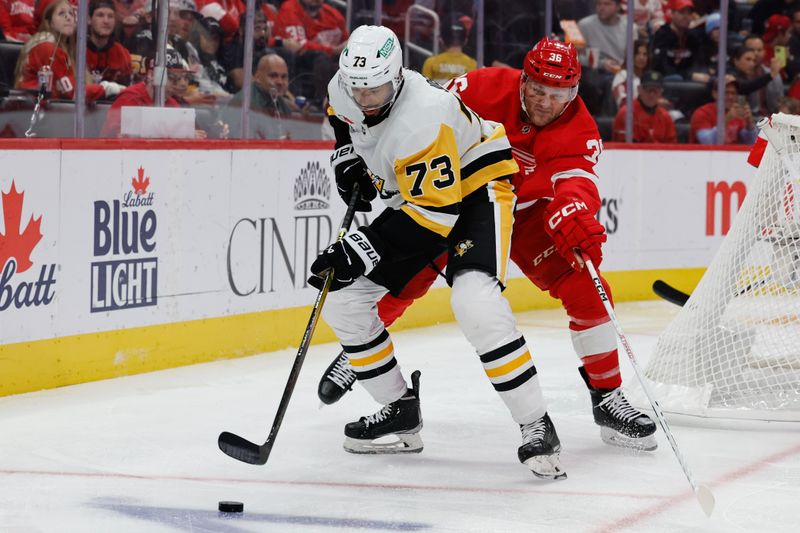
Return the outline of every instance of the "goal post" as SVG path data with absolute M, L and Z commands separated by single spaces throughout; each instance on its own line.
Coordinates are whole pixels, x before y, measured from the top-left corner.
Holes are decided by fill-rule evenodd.
M 703 418 L 775 421 L 800 421 L 800 169 L 800 117 L 778 114 L 759 125 L 769 143 L 743 203 L 717 253 L 689 300 L 660 336 L 645 371 L 661 406 L 666 412 Z

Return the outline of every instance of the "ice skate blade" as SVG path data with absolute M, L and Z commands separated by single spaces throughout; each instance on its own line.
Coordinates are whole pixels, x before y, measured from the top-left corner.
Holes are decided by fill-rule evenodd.
M 423 449 L 423 443 L 421 437 L 417 432 L 413 434 L 394 434 L 398 440 L 391 442 L 378 442 L 367 440 L 362 440 L 346 437 L 343 446 L 346 452 L 357 454 L 390 454 L 413 453 L 420 453 Z
M 531 471 L 535 476 L 541 479 L 554 480 L 560 480 L 567 479 L 567 473 L 561 468 L 559 454 L 556 453 L 552 455 L 542 455 L 529 458 L 524 463 Z
M 607 444 L 614 446 L 643 451 L 653 451 L 657 449 L 657 443 L 654 434 L 638 438 L 630 437 L 626 436 L 611 428 L 607 427 L 601 427 L 601 439 Z

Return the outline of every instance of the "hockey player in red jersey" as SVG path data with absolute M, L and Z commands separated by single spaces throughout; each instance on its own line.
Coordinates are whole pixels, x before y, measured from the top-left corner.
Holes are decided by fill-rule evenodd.
M 594 169 L 602 150 L 602 142 L 594 120 L 577 94 L 581 68 L 574 47 L 545 37 L 526 56 L 523 70 L 504 68 L 483 68 L 453 80 L 446 87 L 459 94 L 464 103 L 481 117 L 504 125 L 520 170 L 512 180 L 518 197 L 512 239 L 511 258 L 535 285 L 561 301 L 569 317 L 569 327 L 575 351 L 582 363 L 578 370 L 590 391 L 595 421 L 601 428 L 601 439 L 610 444 L 647 450 L 655 449 L 655 424 L 645 415 L 631 407 L 622 393 L 615 331 L 576 250 L 590 258 L 596 266 L 601 263 L 605 229 L 594 217 L 601 204 Z M 350 377 L 343 360 L 339 356 L 330 366 L 320 383 L 319 396 L 326 403 L 333 403 L 353 384 L 355 376 Z M 412 280 L 406 290 L 418 298 L 434 281 L 429 277 Z M 387 309 L 395 319 L 413 300 L 394 298 Z M 607 283 L 603 280 L 606 291 L 611 294 Z

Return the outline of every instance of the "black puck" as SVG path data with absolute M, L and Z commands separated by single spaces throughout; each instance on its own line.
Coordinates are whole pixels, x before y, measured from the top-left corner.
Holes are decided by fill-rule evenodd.
M 218 506 L 219 511 L 224 512 L 234 513 L 238 513 L 243 512 L 243 503 L 235 501 L 219 501 Z

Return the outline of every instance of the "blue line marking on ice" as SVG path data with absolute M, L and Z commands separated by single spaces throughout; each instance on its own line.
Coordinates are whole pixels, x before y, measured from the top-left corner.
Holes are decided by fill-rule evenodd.
M 337 529 L 355 529 L 393 531 L 418 531 L 430 529 L 432 525 L 416 522 L 400 522 L 366 519 L 295 515 L 271 513 L 257 513 L 249 512 L 245 509 L 245 513 L 222 513 L 217 511 L 180 508 L 158 507 L 101 499 L 89 505 L 95 508 L 108 510 L 131 517 L 174 527 L 178 530 L 196 533 L 250 533 L 251 529 L 246 529 L 247 523 L 279 523 L 299 525 L 327 527 Z

